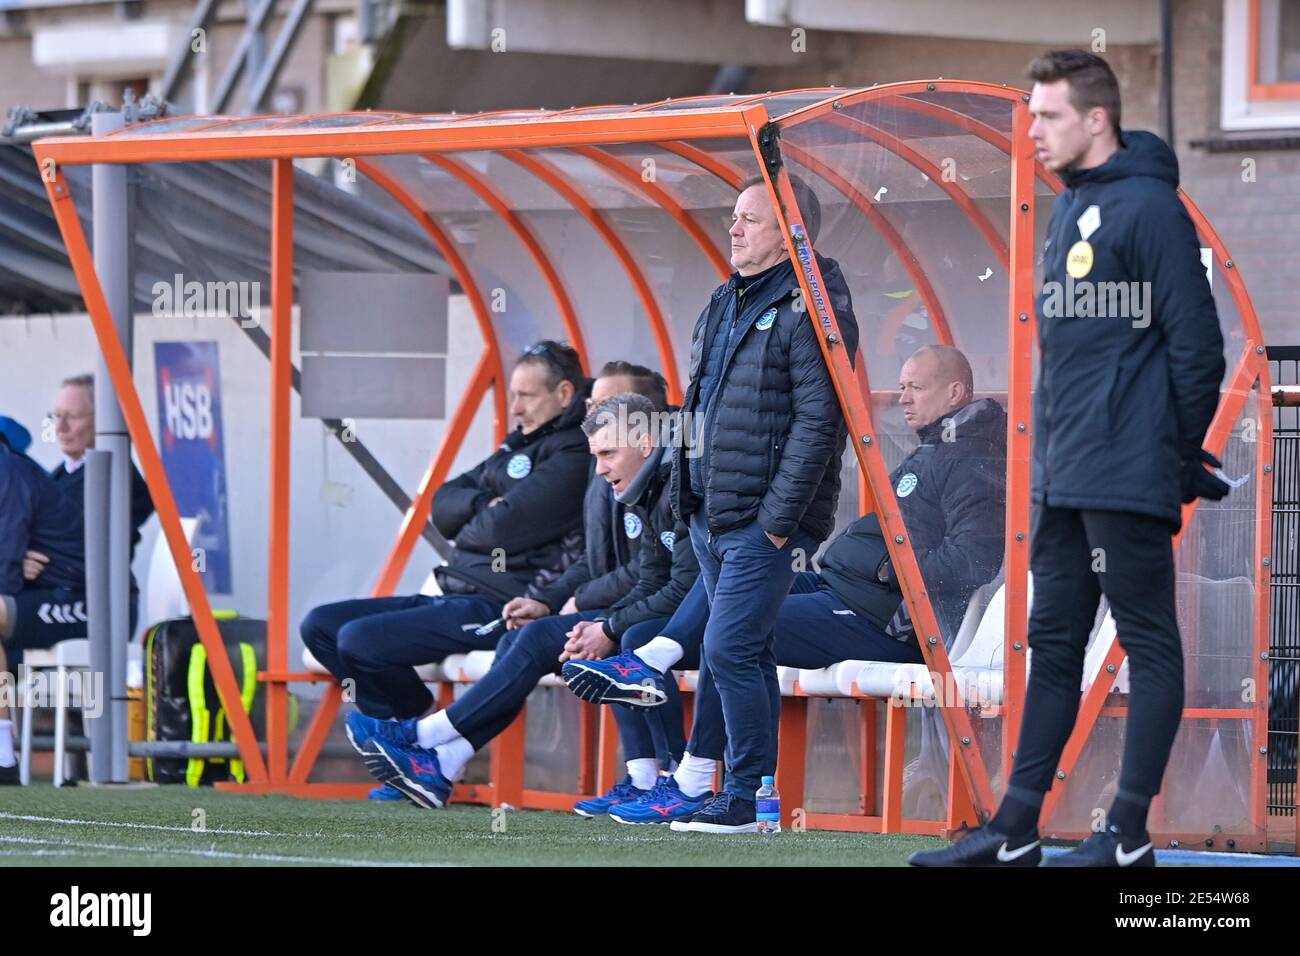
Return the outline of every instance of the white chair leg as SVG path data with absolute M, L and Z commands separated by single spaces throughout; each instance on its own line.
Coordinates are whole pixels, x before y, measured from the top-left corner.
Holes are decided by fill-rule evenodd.
M 20 784 L 24 786 L 30 785 L 32 753 L 33 721 L 35 712 L 34 697 L 35 674 L 31 669 L 24 666 L 22 679 L 23 689 L 21 739 Z
M 55 700 L 55 734 L 53 783 L 56 788 L 63 785 L 65 776 L 66 725 L 67 721 L 67 669 L 63 666 L 59 666 L 56 671 Z

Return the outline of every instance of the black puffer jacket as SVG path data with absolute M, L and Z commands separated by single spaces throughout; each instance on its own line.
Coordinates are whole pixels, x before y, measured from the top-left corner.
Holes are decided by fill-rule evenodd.
M 555 579 L 582 554 L 583 492 L 591 465 L 588 444 L 580 429 L 589 385 L 557 418 L 528 434 L 516 428 L 493 454 L 471 470 L 444 484 L 433 496 L 432 519 L 439 532 L 456 543 L 446 569 L 435 570 L 440 584 L 447 593 L 474 591 L 504 599 L 523 594 L 530 585 L 544 586 Z M 489 508 L 488 503 L 499 496 L 504 500 Z
M 995 578 L 1003 562 L 1005 531 L 1006 414 L 994 400 L 982 398 L 918 430 L 919 446 L 890 474 L 906 529 L 946 642 L 951 641 L 975 589 Z M 822 578 L 849 607 L 880 624 L 881 615 L 887 622 L 894 612 L 875 575 L 886 556 L 879 520 L 874 513 L 859 520 L 829 546 L 821 560 Z M 901 600 L 896 573 L 888 576 L 893 610 Z
M 684 432 L 703 437 L 690 454 L 699 453 L 707 527 L 717 535 L 757 520 L 765 532 L 787 538 L 798 526 L 822 541 L 831 533 L 840 485 L 840 464 L 846 430 L 837 397 L 791 262 L 786 260 L 747 279 L 736 274 L 716 290 L 697 322 L 693 336 L 689 384 L 683 407 L 700 419 Z M 856 356 L 858 334 L 849 291 L 837 262 L 818 256 L 823 279 L 849 355 Z M 701 504 L 692 487 L 686 448 L 674 450 L 670 494 L 675 514 L 686 520 Z M 736 322 L 707 408 L 698 407 L 701 373 L 721 323 Z
M 611 613 L 603 626 L 607 636 L 614 641 L 635 624 L 658 617 L 671 617 L 693 586 L 699 573 L 699 567 L 686 525 L 674 515 L 666 492 L 672 468 L 668 453 L 661 447 L 650 456 L 634 480 L 620 496 L 626 507 L 625 520 L 629 534 L 639 540 L 639 566 L 635 586 L 612 606 Z
M 1033 499 L 1051 506 L 1141 513 L 1166 520 L 1175 530 L 1180 524 L 1180 463 L 1196 457 L 1215 411 L 1225 367 L 1222 335 L 1192 222 L 1178 196 L 1177 158 L 1164 142 L 1149 132 L 1124 132 L 1119 150 L 1100 167 L 1064 173 L 1067 187 L 1053 207 L 1044 254 L 1044 286 L 1037 303 L 1041 372 L 1034 400 Z M 1121 309 L 1100 308 L 1101 293 L 1114 282 L 1151 294 L 1140 316 L 1131 290 L 1127 302 L 1107 295 Z M 1086 297 L 1091 289 L 1095 305 L 1089 315 Z
M 583 556 L 571 565 L 554 581 L 542 586 L 530 586 L 526 595 L 541 602 L 557 613 L 569 598 L 573 597 L 579 610 L 590 610 L 610 607 L 636 585 L 639 560 L 639 539 L 630 534 L 629 524 L 625 520 L 625 505 L 616 499 L 608 482 L 602 477 L 595 475 L 594 471 L 589 479 L 584 501 L 585 544 Z

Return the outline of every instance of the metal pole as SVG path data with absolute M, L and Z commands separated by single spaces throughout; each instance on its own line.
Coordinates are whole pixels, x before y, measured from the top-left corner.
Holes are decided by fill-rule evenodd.
M 90 782 L 95 783 L 112 781 L 112 739 L 114 715 L 111 705 L 111 658 L 112 654 L 109 540 L 110 479 L 112 452 L 91 448 L 86 452 L 84 490 L 87 634 L 89 643 L 89 661 L 93 687 L 95 675 L 104 675 L 103 692 L 107 698 L 98 717 L 84 716 L 85 729 L 91 745 L 89 767 Z M 65 695 L 66 687 L 57 687 L 56 694 Z
M 196 31 L 202 31 L 204 51 L 206 56 L 207 42 L 206 32 L 212 27 L 220 0 L 199 0 L 192 17 L 182 46 L 169 64 L 160 86 L 159 98 L 165 102 L 172 102 L 177 98 L 182 87 L 192 72 Z M 189 101 L 197 112 L 198 95 L 196 90 Z
M 108 725 L 111 735 L 106 779 L 124 783 L 128 779 L 126 667 L 130 631 L 131 573 L 131 458 L 129 434 L 102 354 L 97 363 L 95 398 L 97 450 L 112 452 L 107 515 L 107 567 L 109 594 L 107 621 L 111 645 L 105 673 Z M 129 364 L 132 358 L 133 329 L 131 196 L 126 165 L 95 165 L 92 170 L 95 267 L 120 340 Z M 121 113 L 101 113 L 92 118 L 92 134 L 101 136 L 124 125 Z
M 277 36 L 273 47 L 265 63 L 249 68 L 250 83 L 248 95 L 248 112 L 253 115 L 265 110 L 265 100 L 284 66 L 313 4 L 313 0 L 296 0 Z

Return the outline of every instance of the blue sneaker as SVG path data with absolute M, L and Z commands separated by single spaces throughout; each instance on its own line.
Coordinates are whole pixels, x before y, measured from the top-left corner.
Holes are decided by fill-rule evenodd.
M 417 743 L 416 719 L 396 720 L 384 720 L 370 717 L 357 711 L 348 714 L 345 720 L 346 734 L 349 742 L 358 753 L 364 757 L 377 753 L 371 742 L 375 739 L 384 739 L 402 745 L 411 745 Z
M 609 810 L 609 816 L 619 823 L 633 825 L 668 824 L 698 812 L 714 796 L 711 791 L 695 797 L 685 796 L 672 775 L 662 775 L 652 789 L 639 799 L 619 804 Z
M 383 784 L 370 790 L 368 794 L 368 799 L 374 801 L 386 802 L 397 801 L 404 801 L 408 798 L 400 791 L 388 784 Z
M 653 707 L 663 704 L 666 699 L 664 675 L 647 665 L 634 654 L 620 654 L 601 660 L 567 661 L 562 667 L 562 676 L 572 692 L 582 699 L 591 703 L 612 703 L 619 702 L 634 706 Z
M 371 740 L 376 752 L 365 756 L 366 767 L 378 780 L 393 787 L 424 808 L 442 808 L 449 800 L 453 783 L 443 775 L 435 752 L 412 744 L 399 744 L 376 736 Z
M 632 786 L 630 775 L 612 788 L 604 795 L 576 803 L 572 811 L 579 816 L 591 818 L 605 816 L 614 806 L 641 798 L 651 792 Z

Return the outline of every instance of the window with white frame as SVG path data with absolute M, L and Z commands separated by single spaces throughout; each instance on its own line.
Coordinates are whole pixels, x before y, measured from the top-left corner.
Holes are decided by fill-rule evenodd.
M 1250 130 L 1300 128 L 1300 0 L 1224 0 L 1221 125 L 1224 130 Z

